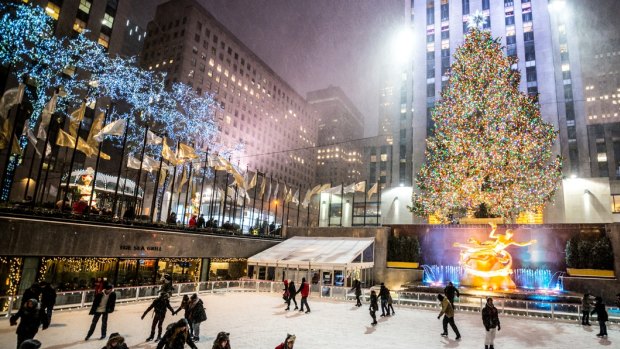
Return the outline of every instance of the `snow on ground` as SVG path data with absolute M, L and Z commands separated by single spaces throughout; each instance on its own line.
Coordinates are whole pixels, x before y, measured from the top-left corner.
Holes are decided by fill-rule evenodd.
M 288 332 L 297 335 L 295 349 L 312 348 L 387 348 L 391 349 L 430 348 L 484 348 L 484 330 L 479 313 L 457 313 L 456 322 L 463 338 L 457 342 L 450 328 L 450 338 L 441 337 L 441 320 L 437 319 L 438 310 L 396 307 L 396 316 L 380 319 L 377 327 L 372 327 L 367 304 L 357 309 L 352 303 L 310 298 L 309 302 L 312 310 L 310 314 L 284 310 L 285 306 L 279 296 L 272 294 L 240 293 L 200 295 L 206 305 L 208 320 L 201 325 L 201 338 L 197 348 L 210 348 L 217 332 L 222 331 L 230 332 L 232 349 L 271 349 L 283 341 Z M 618 325 L 608 325 L 609 339 L 597 339 L 598 326 L 583 327 L 575 323 L 558 322 L 499 316 L 503 327 L 496 337 L 495 348 L 572 348 L 620 347 L 620 329 Z M 100 323 L 91 339 L 85 343 L 84 339 L 91 321 L 88 310 L 55 311 L 51 327 L 36 335 L 46 349 L 77 348 L 103 348 L 105 340 L 98 340 L 100 333 Z M 127 304 L 117 304 L 116 311 L 110 315 L 107 335 L 118 331 L 124 336 L 130 348 L 153 349 L 157 346 L 152 342 L 145 342 L 150 330 L 151 315 L 140 321 L 141 315 L 149 303 L 140 302 Z M 10 327 L 7 319 L 1 319 L 0 324 L 0 349 L 14 348 L 16 343 L 15 327 Z M 167 315 L 164 326 L 181 318 L 181 313 L 175 316 Z M 175 309 L 180 304 L 180 297 L 173 297 L 172 304 Z

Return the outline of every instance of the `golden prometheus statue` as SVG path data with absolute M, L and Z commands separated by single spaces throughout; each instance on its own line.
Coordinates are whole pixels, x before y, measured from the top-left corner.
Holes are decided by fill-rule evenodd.
M 512 289 L 516 288 L 514 281 L 511 279 L 512 269 L 512 256 L 505 249 L 512 245 L 523 247 L 536 243 L 536 240 L 520 243 L 513 240 L 513 233 L 511 229 L 506 230 L 505 234 L 496 234 L 497 225 L 493 223 L 489 223 L 492 229 L 489 235 L 490 240 L 480 242 L 474 238 L 469 238 L 467 243 L 454 243 L 454 246 L 462 249 L 459 263 L 463 268 L 465 272 L 460 283 L 466 286 L 479 287 L 485 289 Z

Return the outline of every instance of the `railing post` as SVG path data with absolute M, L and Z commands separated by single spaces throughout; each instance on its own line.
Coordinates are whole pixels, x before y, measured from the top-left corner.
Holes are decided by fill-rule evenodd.
M 525 301 L 526 309 L 526 316 L 529 316 L 529 302 L 527 301 Z
M 506 300 L 504 299 L 502 299 L 502 306 L 501 311 L 503 315 L 505 312 L 505 304 Z
M 554 303 L 550 303 L 551 305 L 551 318 L 554 319 Z
M 17 297 L 18 296 L 12 296 L 8 298 L 10 299 L 9 300 L 8 309 L 7 317 L 10 317 L 12 314 L 12 312 L 14 301 Z
M 80 307 L 82 307 L 82 309 L 85 305 L 86 295 L 86 291 L 84 290 L 85 291 L 81 291 L 81 302 Z
M 580 305 L 577 305 L 577 322 L 579 322 L 581 317 L 581 314 Z
M 396 293 L 397 297 L 397 304 L 400 305 L 401 305 L 400 296 L 400 292 L 398 292 Z
M 273 293 L 273 287 L 274 283 L 272 282 L 270 286 L 270 293 Z

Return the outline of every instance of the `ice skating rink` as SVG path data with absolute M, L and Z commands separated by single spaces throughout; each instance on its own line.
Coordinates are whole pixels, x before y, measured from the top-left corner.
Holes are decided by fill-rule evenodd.
M 201 295 L 206 307 L 208 320 L 201 325 L 201 338 L 197 348 L 210 348 L 217 332 L 222 331 L 230 332 L 232 349 L 272 349 L 285 339 L 287 332 L 297 335 L 295 349 L 342 348 L 404 349 L 419 348 L 484 348 L 484 331 L 480 313 L 456 313 L 456 322 L 463 338 L 456 342 L 450 328 L 450 338 L 441 337 L 441 321 L 437 319 L 438 310 L 431 310 L 396 307 L 396 316 L 378 319 L 379 324 L 372 328 L 367 304 L 359 308 L 350 302 L 340 302 L 310 298 L 311 314 L 306 314 L 295 311 L 285 311 L 285 306 L 281 298 L 273 294 L 239 293 Z M 609 338 L 597 339 L 598 324 L 594 322 L 592 327 L 585 328 L 575 323 L 507 317 L 500 315 L 502 330 L 498 333 L 495 343 L 496 349 L 539 348 L 620 348 L 620 329 L 618 325 L 608 325 Z M 98 340 L 100 333 L 100 323 L 90 341 L 83 341 L 92 319 L 87 310 L 79 310 L 54 312 L 50 328 L 39 332 L 35 338 L 40 340 L 47 349 L 75 348 L 98 349 L 105 345 L 105 340 Z M 109 316 L 107 335 L 117 331 L 124 336 L 130 348 L 156 348 L 155 342 L 145 342 L 150 330 L 151 313 L 143 320 L 139 319 L 149 302 L 117 304 L 116 311 Z M 16 344 L 15 327 L 10 327 L 8 319 L 4 318 L 0 322 L 0 349 L 13 349 Z M 181 312 L 175 316 L 167 315 L 164 327 L 169 323 L 181 319 Z M 182 298 L 175 295 L 172 299 L 172 305 L 176 310 Z

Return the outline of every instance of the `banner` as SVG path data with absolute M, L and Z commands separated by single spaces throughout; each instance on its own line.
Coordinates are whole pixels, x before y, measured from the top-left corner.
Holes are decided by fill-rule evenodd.
M 8 118 L 8 114 L 11 108 L 21 103 L 22 101 L 25 89 L 25 84 L 20 83 L 18 86 L 7 90 L 5 92 L 0 99 L 0 119 Z
M 127 122 L 127 119 L 119 119 L 107 125 L 98 133 L 92 138 L 98 142 L 102 142 L 105 135 L 116 136 L 120 136 L 124 134 Z
M 147 138 L 146 143 L 149 145 L 157 145 L 162 144 L 163 140 L 163 138 L 157 135 L 149 130 L 147 130 Z

